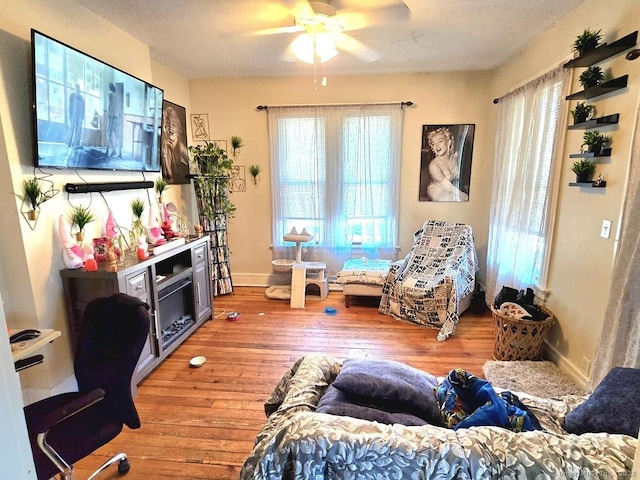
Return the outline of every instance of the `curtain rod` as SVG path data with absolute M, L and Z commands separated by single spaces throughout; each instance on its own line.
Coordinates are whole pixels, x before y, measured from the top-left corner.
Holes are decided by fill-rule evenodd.
M 526 88 L 532 85 L 556 74 L 564 69 L 564 67 L 562 63 L 554 68 L 534 78 L 513 89 L 500 97 L 493 99 L 492 103 L 497 104 L 513 95 L 522 91 Z
M 394 105 L 398 104 L 401 108 L 413 106 L 415 104 L 411 101 L 406 101 L 402 102 L 384 102 L 374 103 L 358 104 L 354 103 L 332 104 L 320 104 L 298 105 L 274 105 L 270 106 L 264 105 L 259 105 L 255 108 L 260 111 L 264 110 L 268 110 L 268 108 L 289 107 L 294 107 L 292 108 L 301 107 L 332 106 L 348 106 L 371 105 Z

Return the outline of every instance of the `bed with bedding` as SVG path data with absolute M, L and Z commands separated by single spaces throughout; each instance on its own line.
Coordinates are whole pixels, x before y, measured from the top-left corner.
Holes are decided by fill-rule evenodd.
M 330 356 L 311 354 L 296 361 L 282 378 L 265 404 L 266 423 L 257 436 L 253 450 L 243 465 L 240 478 L 244 480 L 310 479 L 480 479 L 537 478 L 562 479 L 625 478 L 631 474 L 638 430 L 634 413 L 623 416 L 633 424 L 620 427 L 625 433 L 607 433 L 589 424 L 594 414 L 590 400 L 599 393 L 597 389 L 585 402 L 585 397 L 569 396 L 546 399 L 519 394 L 525 414 L 539 420 L 539 430 L 515 432 L 511 425 L 497 426 L 465 426 L 448 416 L 438 415 L 439 404 L 437 396 L 445 382 L 417 369 L 393 362 L 359 359 L 338 360 Z M 572 430 L 586 428 L 587 432 L 580 434 L 570 433 L 563 428 L 565 420 L 572 416 Z M 486 380 L 478 382 L 489 396 L 496 398 L 497 391 L 486 392 Z M 594 408 L 611 409 L 599 399 Z M 608 397 L 612 388 L 605 386 L 601 391 Z M 629 384 L 630 380 L 626 378 L 617 383 Z M 629 399 L 616 395 L 616 401 Z M 621 418 L 619 408 L 614 417 Z M 473 411 L 466 419 L 474 417 Z

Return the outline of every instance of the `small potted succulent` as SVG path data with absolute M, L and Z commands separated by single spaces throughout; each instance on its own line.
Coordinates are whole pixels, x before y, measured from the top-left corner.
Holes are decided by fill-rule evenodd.
M 575 124 L 583 123 L 592 118 L 595 113 L 596 109 L 594 105 L 589 105 L 584 102 L 578 102 L 574 110 L 571 110 L 571 114 L 573 118 Z
M 598 130 L 588 130 L 583 135 L 583 140 L 582 147 L 587 147 L 586 151 L 596 154 L 596 155 L 601 153 L 604 147 L 606 147 L 611 141 L 611 137 L 603 134 Z
M 576 174 L 576 183 L 585 183 L 589 182 L 592 176 L 595 172 L 596 166 L 592 159 L 584 158 L 574 162 L 571 168 L 572 172 Z
M 598 66 L 590 66 L 581 73 L 579 77 L 579 82 L 585 89 L 589 88 L 594 87 L 601 84 L 604 78 L 604 75 L 601 68 Z
M 69 219 L 72 224 L 72 226 L 77 224 L 78 230 L 76 234 L 76 239 L 81 243 L 84 237 L 84 229 L 87 224 L 95 220 L 95 216 L 93 212 L 90 208 L 83 205 L 78 205 L 73 208 L 69 216 Z
M 575 40 L 573 44 L 572 49 L 580 55 L 584 55 L 583 54 L 598 47 L 600 43 L 602 37 L 601 30 L 596 31 L 589 29 L 585 29 L 582 34 L 578 35 Z
M 138 238 L 143 236 L 146 238 L 147 234 L 147 230 L 144 225 L 141 218 L 145 208 L 145 204 L 143 200 L 139 198 L 131 200 L 131 206 L 133 218 L 132 226 L 129 235 L 131 244 L 130 247 L 132 250 L 137 249 Z

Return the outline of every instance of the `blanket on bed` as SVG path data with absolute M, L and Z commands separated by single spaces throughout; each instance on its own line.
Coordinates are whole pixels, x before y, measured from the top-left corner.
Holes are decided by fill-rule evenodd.
M 241 480 L 330 479 L 518 479 L 522 478 L 575 479 L 614 478 L 628 477 L 631 473 L 637 440 L 629 436 L 605 434 L 568 434 L 560 427 L 563 415 L 583 398 L 543 399 L 527 396 L 526 403 L 540 420 L 545 430 L 517 433 L 498 427 L 475 427 L 456 430 L 429 425 L 411 427 L 397 424 L 388 425 L 343 416 L 315 413 L 315 406 L 340 371 L 342 362 L 325 355 L 309 355 L 295 363 L 276 387 L 265 408 L 271 414 L 257 437 L 254 448 L 244 464 L 240 476 Z

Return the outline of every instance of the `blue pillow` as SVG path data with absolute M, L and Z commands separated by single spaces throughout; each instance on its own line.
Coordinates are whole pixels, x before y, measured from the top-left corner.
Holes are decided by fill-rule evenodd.
M 357 359 L 346 359 L 332 386 L 348 395 L 350 399 L 361 405 L 371 406 L 389 412 L 403 412 L 423 419 L 430 424 L 441 425 L 442 423 L 439 407 L 435 393 L 437 386 L 437 380 L 435 376 L 403 364 L 385 360 Z
M 330 385 L 325 393 L 321 398 L 317 407 L 316 412 L 350 417 L 387 424 L 400 424 L 410 426 L 418 426 L 425 425 L 427 422 L 420 418 L 406 413 L 398 412 L 388 412 L 371 406 L 361 405 L 358 404 L 346 394 Z
M 605 432 L 612 434 L 624 434 L 637 438 L 640 425 L 640 404 L 637 399 L 640 388 L 640 369 L 616 367 L 609 372 L 587 400 L 578 406 L 565 417 L 564 427 L 568 432 L 576 434 Z

